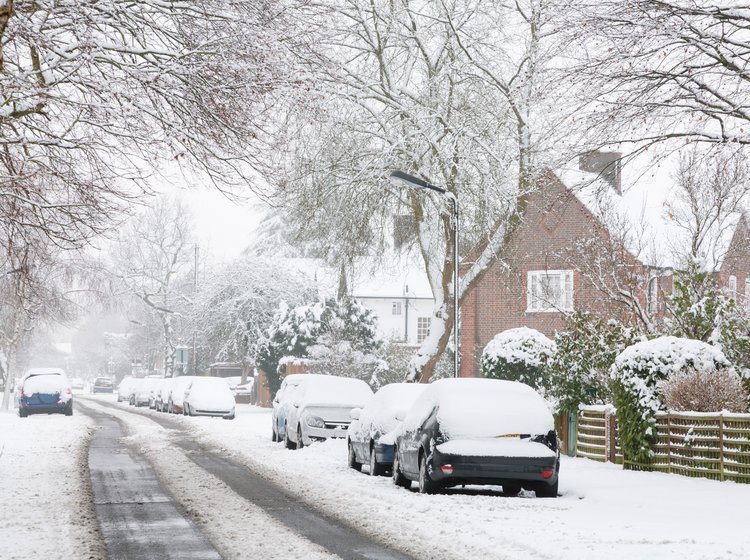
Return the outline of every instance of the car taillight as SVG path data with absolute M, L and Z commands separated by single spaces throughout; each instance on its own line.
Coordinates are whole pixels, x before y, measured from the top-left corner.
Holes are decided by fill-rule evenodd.
M 448 465 L 442 465 L 440 468 L 443 473 L 447 475 L 449 475 L 453 473 L 453 469 L 452 465 Z
M 553 469 L 546 468 L 548 469 L 543 469 L 541 474 L 544 479 L 548 479 L 552 477 L 554 473 Z

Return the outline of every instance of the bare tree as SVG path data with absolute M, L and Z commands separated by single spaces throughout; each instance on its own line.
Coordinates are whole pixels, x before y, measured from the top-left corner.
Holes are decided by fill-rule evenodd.
M 286 80 L 288 68 L 281 45 L 284 11 L 270 2 L 233 0 L 108 2 L 80 2 L 76 0 L 6 0 L 0 7 L 0 193 L 0 227 L 10 222 L 42 233 L 63 246 L 77 245 L 104 229 L 120 207 L 149 189 L 146 179 L 156 165 L 175 160 L 206 174 L 220 188 L 255 188 L 250 172 L 256 163 L 250 141 L 262 134 L 273 88 Z
M 555 49 L 546 0 L 534 0 L 505 4 L 472 0 L 460 2 L 371 2 L 351 1 L 305 5 L 300 8 L 310 26 L 311 48 L 300 55 L 312 77 L 306 108 L 297 103 L 280 142 L 279 173 L 273 174 L 280 203 L 287 206 L 290 223 L 296 225 L 298 239 L 310 240 L 336 264 L 350 264 L 358 254 L 381 253 L 390 245 L 387 235 L 393 214 L 410 215 L 416 232 L 416 248 L 425 266 L 435 299 L 430 332 L 409 367 L 408 380 L 429 380 L 436 362 L 449 343 L 453 311 L 453 241 L 457 225 L 452 223 L 449 199 L 424 192 L 401 191 L 388 186 L 387 175 L 393 168 L 416 174 L 440 186 L 461 200 L 463 275 L 458 292 L 461 298 L 471 289 L 500 251 L 523 213 L 527 196 L 535 188 L 541 160 L 550 165 L 550 148 L 559 137 L 552 105 L 554 83 L 546 80 L 545 65 Z
M 149 313 L 156 317 L 162 328 L 163 367 L 166 377 L 173 374 L 176 351 L 174 319 L 180 315 L 179 306 L 184 303 L 174 289 L 180 273 L 188 269 L 190 264 L 193 244 L 191 237 L 192 225 L 188 209 L 177 198 L 157 197 L 148 208 L 128 222 L 122 230 L 113 248 L 110 272 L 117 281 L 117 293 L 134 296 L 143 304 Z

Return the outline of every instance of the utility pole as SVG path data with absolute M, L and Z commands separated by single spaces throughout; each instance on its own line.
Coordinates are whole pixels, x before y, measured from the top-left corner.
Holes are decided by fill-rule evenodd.
M 196 243 L 194 250 L 194 302 L 197 295 L 198 275 L 199 249 L 198 245 Z M 193 342 L 192 355 L 193 353 L 192 375 L 197 375 L 197 347 L 196 343 L 197 335 L 196 336 L 197 328 L 197 324 L 194 324 L 193 335 Z

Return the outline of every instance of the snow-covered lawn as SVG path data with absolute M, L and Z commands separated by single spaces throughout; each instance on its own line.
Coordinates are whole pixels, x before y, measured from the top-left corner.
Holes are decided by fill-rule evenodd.
M 61 415 L 33 415 L 23 420 L 15 413 L 0 413 L 0 556 L 3 560 L 39 558 L 62 559 L 87 559 L 104 557 L 90 493 L 86 457 L 86 445 L 92 431 L 90 419 L 76 413 L 72 418 Z
M 340 439 L 314 445 L 293 452 L 271 442 L 270 411 L 240 404 L 236 420 L 175 417 L 199 437 L 284 485 L 290 492 L 330 513 L 419 557 L 440 558 L 469 558 L 474 556 L 498 559 L 554 558 L 583 560 L 680 559 L 733 559 L 750 557 L 750 536 L 744 515 L 750 502 L 750 486 L 661 474 L 623 471 L 619 466 L 563 457 L 560 487 L 562 496 L 556 499 L 537 499 L 530 493 L 508 499 L 495 489 L 449 490 L 442 494 L 425 496 L 395 487 L 387 477 L 373 478 L 346 467 L 346 443 Z

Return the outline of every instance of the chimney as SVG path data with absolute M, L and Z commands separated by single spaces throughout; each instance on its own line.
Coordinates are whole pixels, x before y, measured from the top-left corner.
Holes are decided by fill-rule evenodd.
M 618 194 L 622 195 L 621 174 L 621 162 L 622 154 L 618 152 L 614 152 L 592 151 L 580 156 L 579 161 L 579 170 L 587 172 L 596 173 L 613 187 Z

